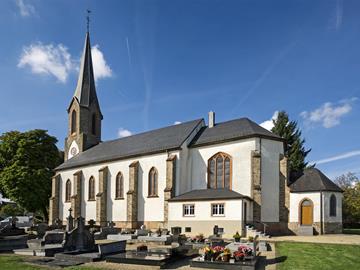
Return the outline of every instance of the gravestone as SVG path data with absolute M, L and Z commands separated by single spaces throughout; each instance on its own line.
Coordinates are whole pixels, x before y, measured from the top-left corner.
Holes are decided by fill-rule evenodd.
M 16 222 L 19 220 L 15 217 L 12 217 L 10 223 L 5 226 L 1 229 L 0 230 L 0 239 L 1 237 L 12 236 L 25 235 L 25 230 L 16 227 Z
M 65 219 L 67 219 L 66 231 L 69 232 L 73 230 L 74 226 L 74 219 L 71 214 L 72 210 L 73 209 L 69 208 L 69 216 Z
M 67 251 L 72 251 L 76 250 L 80 252 L 85 252 L 94 250 L 95 246 L 94 236 L 86 229 L 85 224 L 84 218 L 80 216 L 76 221 L 76 228 L 69 232 L 66 232 L 65 234 L 64 249 Z
M 117 235 L 119 233 L 120 229 L 114 227 L 115 223 L 111 221 L 109 221 L 107 227 L 102 227 L 100 228 L 100 232 L 97 232 L 94 234 L 95 240 L 104 239 L 106 239 L 108 235 Z M 124 240 L 126 239 L 122 239 L 120 240 Z

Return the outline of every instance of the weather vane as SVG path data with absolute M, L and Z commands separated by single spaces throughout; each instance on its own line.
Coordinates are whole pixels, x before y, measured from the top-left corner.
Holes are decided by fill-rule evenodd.
M 90 20 L 90 16 L 89 16 L 91 12 L 92 11 L 88 9 L 86 10 L 87 12 L 87 17 L 86 15 L 87 25 L 87 32 L 89 32 L 89 26 Z

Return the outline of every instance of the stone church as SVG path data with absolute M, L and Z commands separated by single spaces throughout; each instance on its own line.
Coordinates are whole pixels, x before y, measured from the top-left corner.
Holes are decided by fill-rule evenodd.
M 225 237 L 230 237 L 237 231 L 244 233 L 246 224 L 250 224 L 271 234 L 299 233 L 303 228 L 310 228 L 320 234 L 338 232 L 342 230 L 342 190 L 317 169 L 308 169 L 297 179 L 289 184 L 288 161 L 284 153 L 284 140 L 247 118 L 241 118 L 219 123 L 215 122 L 215 114 L 210 111 L 207 123 L 202 118 L 110 141 L 101 142 L 101 125 L 103 117 L 97 95 L 95 86 L 89 33 L 87 31 L 76 90 L 67 109 L 68 115 L 68 133 L 65 142 L 65 162 L 56 168 L 56 173 L 52 180 L 52 195 L 50 199 L 50 224 L 59 218 L 65 223 L 70 207 L 75 218 L 81 215 L 88 221 L 92 218 L 98 224 L 103 226 L 112 220 L 119 228 L 137 228 L 143 224 L 151 229 L 180 227 L 182 232 L 189 235 L 203 233 L 208 236 L 213 233 L 213 228 L 216 224 Z

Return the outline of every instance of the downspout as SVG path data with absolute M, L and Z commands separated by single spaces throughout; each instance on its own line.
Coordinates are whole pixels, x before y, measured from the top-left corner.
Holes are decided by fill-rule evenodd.
M 322 235 L 324 234 L 323 223 L 323 194 L 321 190 L 320 193 L 320 234 Z

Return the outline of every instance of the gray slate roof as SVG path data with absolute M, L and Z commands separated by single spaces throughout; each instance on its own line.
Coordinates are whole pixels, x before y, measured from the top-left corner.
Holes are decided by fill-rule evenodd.
M 239 193 L 228 189 L 199 189 L 197 190 L 193 190 L 189 192 L 182 194 L 171 199 L 169 201 L 173 202 L 182 201 L 190 201 L 209 200 L 219 200 L 240 199 L 247 199 L 251 200 L 250 198 Z
M 114 160 L 128 158 L 141 155 L 162 152 L 169 150 L 178 149 L 199 124 L 204 120 L 202 119 L 195 120 L 150 131 L 110 141 L 103 142 L 91 148 L 68 160 L 54 170 L 59 170 L 86 165 L 99 163 Z
M 310 169 L 305 169 L 302 175 L 293 182 L 290 186 L 290 191 L 293 192 L 297 192 L 318 191 L 326 191 L 343 192 L 343 190 L 332 181 L 319 170 L 316 168 L 308 168 Z
M 269 131 L 247 118 L 242 118 L 233 120 L 216 124 L 213 128 L 204 127 L 194 139 L 191 144 L 191 146 L 195 147 L 203 145 L 216 143 L 228 141 L 245 138 L 252 137 L 260 137 L 267 138 L 275 140 L 284 141 L 282 138 Z

